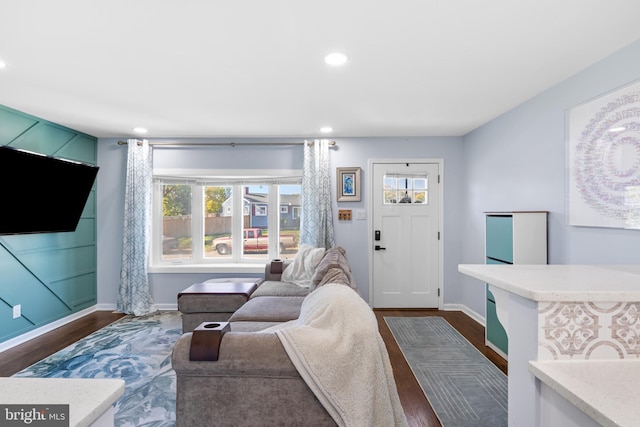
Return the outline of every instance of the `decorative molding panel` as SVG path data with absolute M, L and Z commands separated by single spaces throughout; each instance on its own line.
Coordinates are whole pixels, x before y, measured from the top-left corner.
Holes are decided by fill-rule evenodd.
M 577 360 L 600 359 L 636 359 L 640 357 L 640 302 L 597 303 L 593 302 L 555 302 L 551 303 L 539 303 L 538 310 L 538 323 L 539 327 L 538 354 L 540 360 Z

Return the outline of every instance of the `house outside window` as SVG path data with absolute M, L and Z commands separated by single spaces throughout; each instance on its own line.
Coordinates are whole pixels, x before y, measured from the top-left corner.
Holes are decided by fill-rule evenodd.
M 194 267 L 191 271 L 200 271 L 197 267 L 212 267 L 208 271 L 216 271 L 216 266 L 228 268 L 233 265 L 263 264 L 274 258 L 293 258 L 298 250 L 300 231 L 301 181 L 299 176 L 273 178 L 269 177 L 248 177 L 244 175 L 237 179 L 211 176 L 199 177 L 157 176 L 154 185 L 153 234 L 150 264 L 150 271 L 170 271 L 174 269 L 188 272 L 188 267 Z M 275 211 L 277 215 L 268 215 Z M 239 199 L 233 196 L 242 195 Z M 297 217 L 291 214 L 298 212 Z

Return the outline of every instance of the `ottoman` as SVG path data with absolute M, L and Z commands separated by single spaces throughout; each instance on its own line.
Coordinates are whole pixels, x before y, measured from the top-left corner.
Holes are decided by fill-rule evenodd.
M 245 303 L 263 280 L 254 278 L 225 278 L 208 280 L 202 283 L 197 283 L 180 292 L 177 297 L 178 303 L 178 309 L 182 315 L 182 325 L 183 333 L 190 332 L 203 322 L 214 322 L 227 321 L 233 313 Z

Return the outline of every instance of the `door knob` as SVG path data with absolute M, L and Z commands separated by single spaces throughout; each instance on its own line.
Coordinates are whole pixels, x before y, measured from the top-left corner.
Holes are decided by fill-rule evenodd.
M 375 245 L 375 250 L 377 251 L 381 250 L 385 250 L 387 249 L 378 245 Z

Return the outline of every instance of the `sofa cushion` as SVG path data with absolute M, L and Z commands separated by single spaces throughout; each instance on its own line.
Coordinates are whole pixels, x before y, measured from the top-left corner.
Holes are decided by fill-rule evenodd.
M 300 313 L 300 308 L 305 297 L 303 296 L 282 296 L 278 297 L 270 296 L 264 296 L 251 299 L 236 311 L 229 319 L 230 322 L 244 321 L 261 322 L 284 322 L 298 318 Z
M 328 283 L 336 283 L 345 285 L 350 287 L 351 283 L 349 278 L 342 269 L 338 268 L 330 268 L 322 278 L 320 282 L 317 284 L 316 288 L 320 287 Z
M 258 288 L 258 289 L 251 294 L 251 298 L 266 296 L 306 296 L 309 292 L 308 288 L 302 287 L 290 282 L 276 281 L 264 281 Z
M 312 291 L 321 283 L 326 283 L 328 282 L 323 280 L 329 270 L 336 268 L 342 270 L 349 281 L 348 285 L 353 288 L 356 289 L 351 273 L 351 269 L 346 256 L 346 250 L 341 247 L 334 247 L 326 251 L 325 255 L 318 264 L 315 273 L 312 278 L 309 290 Z

